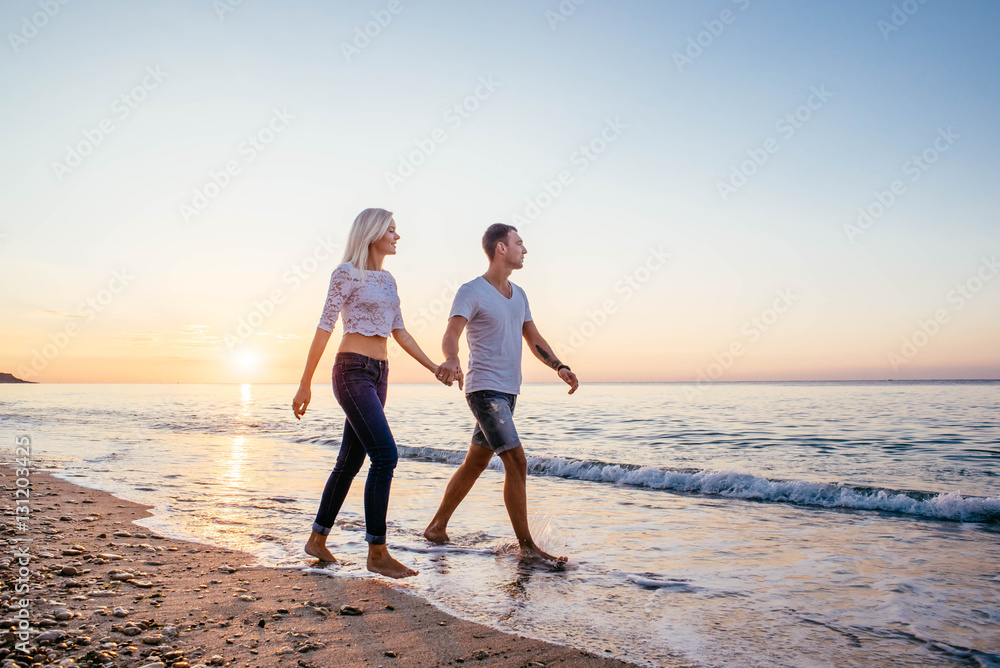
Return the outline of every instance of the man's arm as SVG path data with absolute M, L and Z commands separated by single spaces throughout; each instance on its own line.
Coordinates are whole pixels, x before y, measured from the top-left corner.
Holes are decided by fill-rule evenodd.
M 570 386 L 569 394 L 575 392 L 579 385 L 576 375 L 562 362 L 558 358 L 552 349 L 539 332 L 533 321 L 527 321 L 523 324 L 522 333 L 524 338 L 535 357 L 557 372 L 562 380 Z
M 439 367 L 437 376 L 439 380 L 450 386 L 454 380 L 458 380 L 460 389 L 464 389 L 464 378 L 458 356 L 459 348 L 459 341 L 468 321 L 464 316 L 452 316 L 449 320 L 447 328 L 442 341 L 442 351 L 445 356 L 445 360 Z

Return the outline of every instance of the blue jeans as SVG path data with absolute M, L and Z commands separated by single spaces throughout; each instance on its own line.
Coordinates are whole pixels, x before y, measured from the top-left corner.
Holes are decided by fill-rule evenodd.
M 366 530 L 365 541 L 374 544 L 384 544 L 386 537 L 386 518 L 392 478 L 398 459 L 397 448 L 384 413 L 387 387 L 388 362 L 355 353 L 337 353 L 333 369 L 333 388 L 336 399 L 347 415 L 341 447 L 335 466 L 327 481 L 312 529 L 323 535 L 328 535 L 348 493 L 349 489 L 367 454 L 370 464 L 364 495 Z

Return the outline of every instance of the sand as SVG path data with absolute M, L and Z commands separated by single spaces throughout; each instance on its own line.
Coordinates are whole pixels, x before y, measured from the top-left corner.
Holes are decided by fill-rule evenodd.
M 503 632 L 448 615 L 417 596 L 393 588 L 379 578 L 351 578 L 255 566 L 252 554 L 159 536 L 132 522 L 151 515 L 149 506 L 122 500 L 108 493 L 84 488 L 33 470 L 25 531 L 19 530 L 15 516 L 16 469 L 7 467 L 0 474 L 5 490 L 2 535 L 9 543 L 0 556 L 2 627 L 0 638 L 0 667 L 38 665 L 190 667 L 197 666 L 385 666 L 629 666 L 633 664 Z M 20 613 L 28 615 L 30 628 L 26 645 L 15 635 Z M 303 568 L 317 564 L 303 552 Z M 30 603 L 23 613 L 19 603 L 26 597 Z M 27 545 L 27 557 L 17 555 Z M 26 567 L 27 581 L 19 581 Z

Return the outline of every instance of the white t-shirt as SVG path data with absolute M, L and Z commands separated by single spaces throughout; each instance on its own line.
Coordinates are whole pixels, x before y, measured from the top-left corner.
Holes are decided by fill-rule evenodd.
M 522 329 L 525 322 L 532 320 L 527 298 L 523 290 L 512 283 L 512 296 L 507 300 L 485 277 L 480 276 L 462 285 L 456 293 L 449 317 L 462 316 L 467 319 L 467 338 L 469 349 L 469 368 L 465 380 L 465 393 L 483 390 L 494 390 L 512 394 L 519 394 L 521 377 Z

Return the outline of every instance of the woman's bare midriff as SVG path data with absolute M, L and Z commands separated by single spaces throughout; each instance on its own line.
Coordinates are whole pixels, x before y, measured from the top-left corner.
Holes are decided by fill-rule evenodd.
M 387 337 L 373 336 L 368 336 L 357 333 L 346 333 L 343 337 L 339 347 L 338 352 L 349 352 L 361 354 L 377 359 L 383 360 L 387 359 Z

